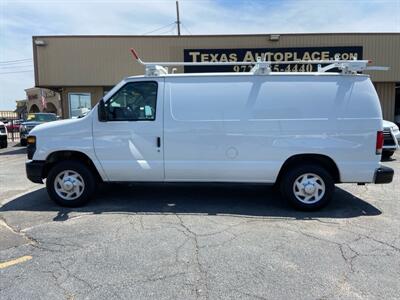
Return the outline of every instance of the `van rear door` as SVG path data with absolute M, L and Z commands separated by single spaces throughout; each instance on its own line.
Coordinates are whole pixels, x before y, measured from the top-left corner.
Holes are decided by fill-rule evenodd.
M 107 176 L 110 181 L 164 181 L 163 151 L 162 147 L 163 127 L 163 108 L 164 78 L 159 78 L 146 79 L 127 82 L 111 96 L 104 101 L 106 120 L 101 122 L 96 115 L 93 119 L 93 135 L 95 152 Z

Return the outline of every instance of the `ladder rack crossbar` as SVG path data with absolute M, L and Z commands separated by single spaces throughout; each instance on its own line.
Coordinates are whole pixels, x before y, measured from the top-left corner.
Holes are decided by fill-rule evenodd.
M 250 61 L 246 62 L 242 61 L 234 62 L 148 62 L 138 61 L 144 65 L 175 66 L 208 66 L 212 65 L 221 66 L 244 65 L 254 65 L 258 63 L 257 61 Z M 281 64 L 322 64 L 343 63 L 349 64 L 354 63 L 368 63 L 368 60 L 356 60 L 352 61 L 342 60 L 300 60 L 296 61 L 262 61 L 260 62 L 272 65 Z
M 352 74 L 366 70 L 388 70 L 388 67 L 380 67 L 366 66 L 372 61 L 368 60 L 359 60 L 355 59 L 349 60 L 332 59 L 328 60 L 306 60 L 284 61 L 267 61 L 258 56 L 257 61 L 218 62 L 145 62 L 141 60 L 135 49 L 131 48 L 131 53 L 136 61 L 145 66 L 147 75 L 168 74 L 168 69 L 163 67 L 176 66 L 227 66 L 250 65 L 254 65 L 251 71 L 255 74 L 267 74 L 271 72 L 271 65 L 281 65 L 304 64 L 318 65 L 318 72 L 322 73 L 332 69 L 337 68 L 345 74 Z

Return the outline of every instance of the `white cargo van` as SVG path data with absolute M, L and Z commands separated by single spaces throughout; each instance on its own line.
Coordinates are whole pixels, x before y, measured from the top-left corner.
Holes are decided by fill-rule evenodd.
M 60 205 L 75 206 L 86 204 L 94 192 L 97 182 L 231 182 L 272 184 L 279 183 L 283 197 L 298 209 L 317 209 L 326 204 L 332 196 L 335 183 L 390 183 L 393 177 L 393 170 L 380 164 L 383 140 L 381 107 L 375 90 L 368 75 L 356 74 L 366 68 L 366 61 L 334 61 L 331 65 L 313 73 L 287 73 L 271 72 L 270 63 L 259 61 L 250 73 L 170 74 L 158 63 L 146 64 L 146 75 L 124 78 L 84 118 L 52 122 L 35 127 L 28 138 L 28 160 L 26 164 L 27 176 L 31 181 L 41 183 L 45 177 L 49 196 Z M 336 73 L 327 73 L 323 71 L 335 67 L 341 69 Z

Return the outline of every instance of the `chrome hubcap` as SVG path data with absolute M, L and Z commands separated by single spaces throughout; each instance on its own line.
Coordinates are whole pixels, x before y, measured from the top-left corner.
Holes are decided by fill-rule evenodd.
M 293 192 L 297 199 L 303 203 L 308 204 L 312 204 L 317 202 L 321 200 L 325 193 L 325 186 L 324 182 L 321 177 L 315 174 L 311 173 L 305 173 L 307 174 L 300 175 L 295 181 L 293 185 Z
M 72 181 L 74 180 L 72 178 L 68 178 L 63 181 L 63 186 L 64 190 L 69 191 L 73 189 L 74 185 Z
M 59 173 L 56 177 L 54 183 L 54 188 L 58 196 L 65 200 L 74 200 L 81 196 L 84 190 L 85 186 L 84 181 L 80 174 L 75 171 L 71 170 L 66 170 Z

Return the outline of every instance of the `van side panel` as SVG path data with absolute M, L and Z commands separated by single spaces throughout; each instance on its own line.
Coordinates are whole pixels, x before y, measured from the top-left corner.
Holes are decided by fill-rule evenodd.
M 267 76 L 255 76 L 251 75 L 233 76 L 166 77 L 164 121 L 165 177 L 166 181 L 231 181 L 254 182 L 275 182 L 280 169 L 286 159 L 296 154 L 311 153 L 327 155 L 337 163 L 342 182 L 372 182 L 375 169 L 379 166 L 379 156 L 375 155 L 376 131 L 382 127 L 379 102 L 369 78 L 365 76 L 319 75 L 293 75 L 278 74 Z

